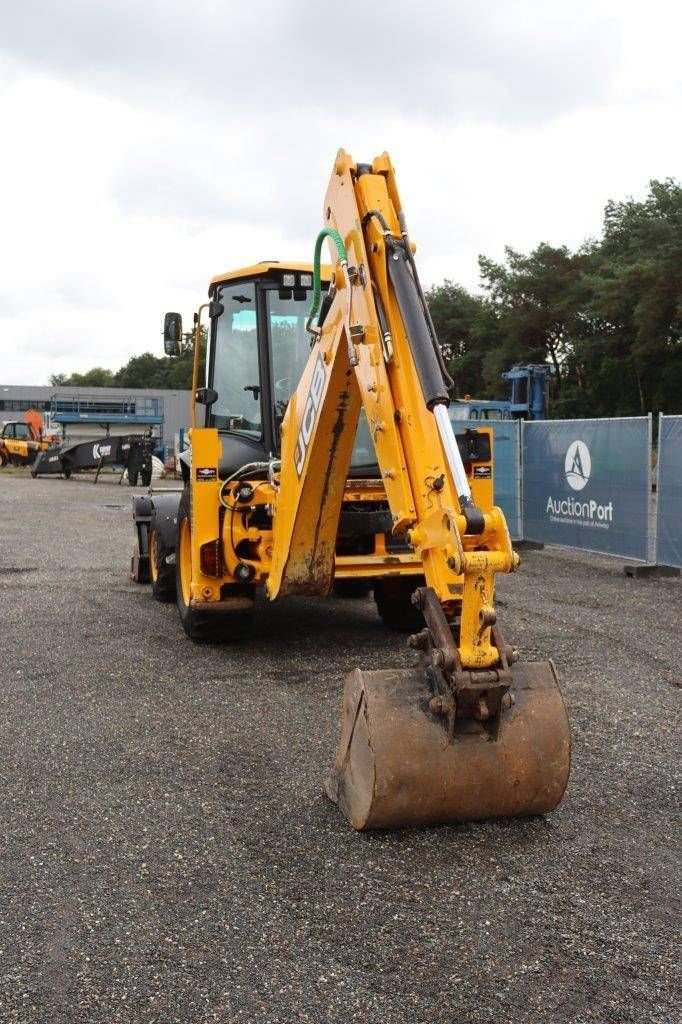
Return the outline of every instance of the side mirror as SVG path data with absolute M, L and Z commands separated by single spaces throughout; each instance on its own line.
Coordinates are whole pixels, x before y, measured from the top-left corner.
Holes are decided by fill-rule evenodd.
M 182 319 L 181 314 L 172 312 L 165 313 L 163 334 L 164 340 L 164 350 L 166 355 L 171 356 L 178 356 L 181 352 L 182 330 Z
M 204 405 L 208 407 L 215 403 L 218 399 L 218 394 L 214 389 L 205 387 L 203 388 L 199 388 L 195 393 L 195 401 L 199 404 Z

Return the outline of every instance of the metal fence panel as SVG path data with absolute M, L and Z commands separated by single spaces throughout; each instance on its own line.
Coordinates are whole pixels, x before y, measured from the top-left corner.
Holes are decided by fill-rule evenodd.
M 656 561 L 662 565 L 676 566 L 682 568 L 682 416 L 660 416 L 659 422 L 658 475 L 657 498 L 657 542 Z
M 525 422 L 523 426 L 523 457 L 522 480 L 524 537 L 530 540 L 584 549 L 644 561 L 648 559 L 651 483 L 651 417 L 617 419 Z
M 504 512 L 511 538 L 515 540 L 521 538 L 520 473 L 520 421 L 508 420 L 458 420 L 453 422 L 454 433 L 460 433 L 465 429 L 492 428 L 493 436 L 493 479 L 494 501 Z

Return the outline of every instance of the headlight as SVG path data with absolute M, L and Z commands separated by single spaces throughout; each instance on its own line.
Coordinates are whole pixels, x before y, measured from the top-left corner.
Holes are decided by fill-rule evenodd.
M 282 273 L 282 286 L 292 288 L 295 286 L 295 273 Z
M 300 286 L 306 288 L 312 287 L 312 274 L 302 273 L 299 277 Z

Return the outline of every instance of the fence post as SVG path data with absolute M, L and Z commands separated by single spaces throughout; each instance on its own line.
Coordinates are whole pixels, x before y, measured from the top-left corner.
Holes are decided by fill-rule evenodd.
M 650 498 L 648 516 L 647 541 L 647 564 L 636 566 L 625 564 L 624 569 L 625 576 L 636 577 L 657 577 L 680 576 L 680 568 L 659 564 L 658 542 L 660 522 L 659 518 L 660 506 L 660 491 L 662 436 L 664 414 L 659 411 L 658 424 L 658 436 L 656 469 L 654 473 L 649 459 L 649 478 Z M 652 424 L 652 414 L 648 413 L 650 448 L 653 453 Z M 653 484 L 655 479 L 656 486 L 654 499 Z
M 653 475 L 652 500 L 652 546 L 653 550 L 651 560 L 653 564 L 657 564 L 658 560 L 659 504 L 659 491 L 661 448 L 661 442 L 663 422 L 663 413 L 659 410 L 658 419 L 657 448 L 655 453 L 657 454 L 655 472 Z
M 523 494 L 523 470 L 525 437 L 525 419 L 520 419 L 519 446 L 519 455 L 517 467 L 518 479 L 518 517 L 520 538 L 525 540 L 525 524 Z
M 656 562 L 656 536 L 657 532 L 656 525 L 657 503 L 654 507 L 653 488 L 653 472 L 652 468 L 653 448 L 652 421 L 652 414 L 650 411 L 647 416 L 648 422 L 649 471 L 648 476 L 649 503 L 647 517 L 647 563 L 654 566 Z M 659 438 L 660 436 L 660 418 L 659 420 Z

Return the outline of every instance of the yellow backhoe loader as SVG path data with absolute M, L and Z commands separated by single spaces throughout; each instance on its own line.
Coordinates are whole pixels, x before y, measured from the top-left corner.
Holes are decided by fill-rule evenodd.
M 392 164 L 385 153 L 369 164 L 356 163 L 341 149 L 336 158 L 324 205 L 324 226 L 315 244 L 313 266 L 266 263 L 213 278 L 207 303 L 195 315 L 195 361 L 190 448 L 184 457 L 182 494 L 151 494 L 134 501 L 136 540 L 131 575 L 141 583 L 150 579 L 158 600 L 176 600 L 183 627 L 192 640 L 247 638 L 257 587 L 263 586 L 270 601 L 291 593 L 323 597 L 344 581 L 373 586 L 379 612 L 388 625 L 411 632 L 408 643 L 421 658 L 401 671 L 352 669 L 345 682 L 339 749 L 325 790 L 357 829 L 399 827 L 549 812 L 560 802 L 571 762 L 568 720 L 552 662 L 525 663 L 501 632 L 494 605 L 496 574 L 513 572 L 519 565 L 502 512 L 494 504 L 490 429 L 464 430 L 455 436 L 448 412 L 450 383 L 421 287 Z M 178 354 L 183 336 L 180 316 L 170 312 L 164 324 L 165 351 Z M 210 323 L 203 379 L 199 381 L 203 313 Z M 320 266 L 325 239 L 333 256 L 331 268 Z

